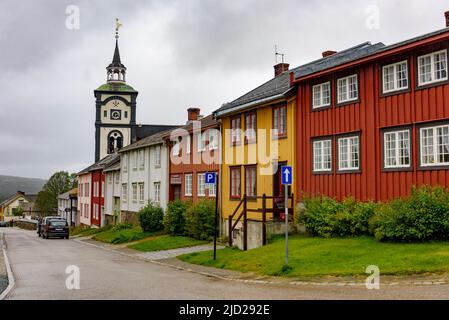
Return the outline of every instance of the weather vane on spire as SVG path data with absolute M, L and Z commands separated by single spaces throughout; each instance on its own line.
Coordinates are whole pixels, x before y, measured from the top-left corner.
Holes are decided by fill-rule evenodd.
M 119 20 L 119 18 L 116 18 L 116 26 L 115 30 L 116 32 L 116 36 L 115 36 L 117 40 L 119 37 L 118 32 L 120 27 L 123 25 Z

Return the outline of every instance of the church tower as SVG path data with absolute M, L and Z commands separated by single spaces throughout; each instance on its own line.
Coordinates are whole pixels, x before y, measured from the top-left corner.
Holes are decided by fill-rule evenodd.
M 119 51 L 118 40 L 119 39 L 118 30 L 121 25 L 116 18 L 116 23 L 115 48 L 112 62 L 107 67 L 107 82 L 95 90 L 94 93 L 96 100 L 95 143 L 95 163 L 109 154 L 136 141 L 136 100 L 138 92 L 126 83 L 126 67 L 122 64 Z

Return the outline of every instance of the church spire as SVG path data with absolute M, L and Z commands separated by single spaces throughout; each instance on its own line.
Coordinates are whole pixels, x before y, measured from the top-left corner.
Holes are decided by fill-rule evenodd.
M 114 53 L 112 63 L 106 68 L 107 70 L 107 81 L 110 82 L 118 82 L 123 83 L 125 82 L 126 68 L 121 62 L 118 43 L 119 33 L 118 34 L 119 29 L 122 25 L 119 21 L 119 20 L 120 19 L 116 18 L 116 22 L 115 35 L 116 41 Z

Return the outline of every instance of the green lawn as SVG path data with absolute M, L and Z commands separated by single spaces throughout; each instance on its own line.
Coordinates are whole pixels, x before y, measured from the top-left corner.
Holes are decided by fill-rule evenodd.
M 88 228 L 80 227 L 76 227 L 74 228 L 70 228 L 70 235 L 73 236 L 77 235 L 82 236 L 88 236 L 93 235 L 97 233 L 99 233 L 103 231 L 103 229 L 99 228 Z
M 136 241 L 146 238 L 153 234 L 147 232 L 143 232 L 140 226 L 136 226 L 132 228 L 117 230 L 111 229 L 105 230 L 99 233 L 96 233 L 92 238 L 92 239 L 103 242 L 108 243 L 117 244 L 129 242 Z
M 155 251 L 173 249 L 184 247 L 189 247 L 208 243 L 208 241 L 203 241 L 181 236 L 161 235 L 163 236 L 158 236 L 150 238 L 128 246 L 128 247 L 136 250 L 148 252 L 149 251 Z
M 393 275 L 416 274 L 430 272 L 449 272 L 449 242 L 409 243 L 382 243 L 370 237 L 328 239 L 311 237 L 303 235 L 294 235 L 289 238 L 289 265 L 291 269 L 286 272 L 282 272 L 285 254 L 285 242 L 283 238 L 276 238 L 267 246 L 243 252 L 237 249 L 226 248 L 217 252 L 217 260 L 213 262 L 211 252 L 202 252 L 183 255 L 178 258 L 191 263 L 265 275 L 294 277 L 337 276 L 366 275 L 365 270 L 368 265 L 378 265 L 381 275 Z

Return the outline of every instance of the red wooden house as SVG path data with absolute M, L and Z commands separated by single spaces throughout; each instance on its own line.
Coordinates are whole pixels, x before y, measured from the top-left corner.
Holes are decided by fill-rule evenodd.
M 205 181 L 205 172 L 214 172 L 219 173 L 220 165 L 219 166 L 220 154 L 219 144 L 220 139 L 219 126 L 215 119 L 210 115 L 203 118 L 200 115 L 200 109 L 196 108 L 188 108 L 188 120 L 186 125 L 172 131 L 163 138 L 167 141 L 169 153 L 169 201 L 178 200 L 191 201 L 195 202 L 199 199 L 206 198 L 216 198 L 216 192 L 215 188 L 210 189 L 206 188 Z
M 449 13 L 445 13 L 447 28 L 389 46 L 367 43 L 339 52 L 326 51 L 321 59 L 293 70 L 290 81 L 297 86 L 296 139 L 297 170 L 296 187 L 298 191 L 313 195 L 321 194 L 341 199 L 350 195 L 362 200 L 382 201 L 409 194 L 412 186 L 425 184 L 449 186 L 449 94 L 448 61 L 449 39 Z

